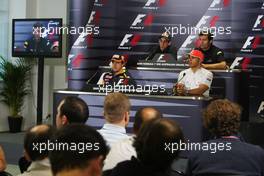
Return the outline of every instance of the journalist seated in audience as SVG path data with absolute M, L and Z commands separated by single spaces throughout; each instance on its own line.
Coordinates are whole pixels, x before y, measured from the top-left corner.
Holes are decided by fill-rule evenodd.
M 145 123 L 140 130 L 135 140 L 134 145 L 136 150 L 137 158 L 133 157 L 129 161 L 125 161 L 118 164 L 112 171 L 110 175 L 113 176 L 165 176 L 171 174 L 171 165 L 174 160 L 178 158 L 180 150 L 173 150 L 173 153 L 170 147 L 165 146 L 171 146 L 170 143 L 175 145 L 180 143 L 180 141 L 183 141 L 183 134 L 179 125 L 175 121 L 161 118 L 161 119 L 152 120 Z
M 86 103 L 81 98 L 73 96 L 70 96 L 66 97 L 62 100 L 57 108 L 56 121 L 56 126 L 59 128 L 66 125 L 73 123 L 84 123 L 88 120 L 89 116 L 89 109 Z
M 116 143 L 112 146 L 108 155 L 107 156 L 103 170 L 107 170 L 112 169 L 119 163 L 126 160 L 130 160 L 132 156 L 136 157 L 136 152 L 134 146 L 133 148 L 133 143 L 136 135 L 138 134 L 139 130 L 143 124 L 151 120 L 155 119 L 162 118 L 162 114 L 156 109 L 152 107 L 144 107 L 146 108 L 142 108 L 136 112 L 133 127 L 133 135 L 128 138 Z
M 54 143 L 58 145 L 51 151 L 49 156 L 51 164 L 52 171 L 54 176 L 101 176 L 102 172 L 103 163 L 109 150 L 102 136 L 94 129 L 86 125 L 80 124 L 71 124 L 58 130 L 54 139 Z M 63 143 L 63 148 L 57 147 L 60 145 L 62 146 Z
M 54 134 L 55 130 L 52 126 L 46 125 L 39 125 L 31 128 L 26 132 L 24 140 L 24 148 L 25 156 L 28 161 L 31 161 L 31 163 L 27 170 L 22 174 L 19 176 L 52 176 L 52 174 L 50 164 L 48 157 L 49 152 L 47 148 L 40 148 L 40 145 L 47 144 L 52 138 Z
M 188 175 L 248 175 L 264 176 L 264 150 L 258 146 L 246 143 L 241 141 L 237 135 L 239 130 L 240 122 L 241 109 L 238 105 L 226 99 L 222 100 L 216 100 L 210 103 L 206 109 L 205 109 L 203 118 L 205 127 L 215 136 L 215 139 L 206 142 L 211 148 L 192 151 L 188 161 L 187 174 Z
M 57 108 L 56 120 L 56 124 L 57 128 L 60 128 L 66 125 L 73 123 L 84 123 L 88 120 L 89 116 L 89 109 L 86 103 L 81 98 L 74 96 L 67 96 L 61 100 Z M 27 170 L 31 162 L 29 162 L 24 156 L 20 158 L 18 163 L 21 173 L 22 173 Z
M 3 150 L 1 146 L 0 147 L 0 173 L 4 171 L 6 168 L 6 164 L 5 155 Z
M 104 110 L 103 114 L 106 122 L 103 126 L 98 132 L 102 135 L 107 142 L 107 144 L 111 147 L 114 143 L 119 141 L 123 139 L 127 139 L 128 137 L 127 133 L 126 132 L 126 128 L 129 122 L 130 116 L 130 103 L 129 98 L 124 94 L 120 93 L 116 92 L 118 93 L 111 93 L 106 96 L 104 102 Z

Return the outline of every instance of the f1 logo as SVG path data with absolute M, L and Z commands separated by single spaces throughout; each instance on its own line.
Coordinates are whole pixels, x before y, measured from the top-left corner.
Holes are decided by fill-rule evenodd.
M 132 34 L 126 34 L 120 44 L 120 46 L 124 46 L 125 44 L 129 42 L 129 38 L 130 38 L 134 35 Z
M 264 22 L 262 22 L 262 19 L 264 15 L 258 15 L 258 17 L 255 23 L 253 28 L 257 28 L 260 24 L 263 24 L 262 27 L 264 26 Z
M 234 69 L 235 67 L 240 65 L 240 64 L 244 58 L 242 57 L 236 57 L 236 58 L 233 62 L 230 67 L 230 69 Z
M 262 101 L 258 109 L 257 113 L 260 114 L 264 109 L 264 101 Z
M 211 18 L 209 17 L 211 16 L 203 16 L 196 26 L 198 28 L 199 28 L 203 25 L 207 23 L 207 19 Z
M 132 22 L 132 26 L 136 26 L 137 24 L 142 22 L 143 21 L 142 18 L 143 18 L 147 15 L 145 14 L 139 14 L 135 19 L 133 23 Z
M 74 44 L 74 46 L 76 46 L 80 44 L 80 43 L 85 41 L 86 40 L 86 36 L 89 34 L 84 32 L 82 33 L 81 34 L 77 39 Z
M 157 62 L 161 62 L 165 61 L 164 58 L 165 55 L 163 54 L 161 54 L 157 60 Z
M 183 49 L 184 48 L 188 47 L 186 46 L 193 43 L 191 42 L 197 37 L 195 36 L 188 36 L 188 38 L 186 39 L 182 45 Z
M 242 49 L 245 49 L 249 47 L 250 45 L 251 47 L 252 41 L 254 38 L 253 36 L 249 36 L 243 46 Z
M 251 46 L 252 49 L 256 49 L 260 43 L 261 38 L 258 36 L 252 37 L 254 36 L 249 36 L 246 41 L 242 48 L 242 50 L 245 49 L 249 48 Z
M 157 1 L 155 0 L 148 0 L 145 5 L 145 6 L 149 6 Z
M 220 5 L 220 4 L 222 0 L 215 0 L 211 3 L 210 8 L 215 8 L 215 6 Z M 223 6 L 225 7 L 229 6 L 231 0 L 223 0 Z
M 221 3 L 221 0 L 215 0 L 211 3 L 210 8 L 213 8 L 217 5 Z
M 88 24 L 92 24 L 91 23 L 94 19 L 94 17 L 96 13 L 95 11 L 92 11 L 88 21 Z

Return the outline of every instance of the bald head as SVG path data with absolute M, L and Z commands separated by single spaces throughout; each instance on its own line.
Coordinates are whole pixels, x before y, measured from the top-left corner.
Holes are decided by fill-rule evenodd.
M 43 133 L 47 131 L 48 129 L 49 131 L 50 126 L 43 124 L 42 125 L 38 125 L 31 128 L 30 131 L 32 133 Z
M 155 108 L 151 107 L 146 107 L 144 108 L 140 108 L 142 109 L 138 110 L 135 116 L 134 124 L 133 129 L 135 134 L 137 134 L 142 125 L 143 124 L 148 121 L 155 119 L 162 118 L 162 113 L 161 115 L 160 111 Z
M 49 125 L 38 125 L 31 128 L 26 132 L 24 140 L 24 148 L 28 159 L 32 161 L 42 160 L 43 159 L 47 157 L 48 157 L 48 150 L 43 151 L 41 152 L 34 147 L 35 146 L 38 144 L 45 143 L 47 144 L 49 140 L 51 140 L 53 135 L 55 131 L 54 127 L 53 127 Z

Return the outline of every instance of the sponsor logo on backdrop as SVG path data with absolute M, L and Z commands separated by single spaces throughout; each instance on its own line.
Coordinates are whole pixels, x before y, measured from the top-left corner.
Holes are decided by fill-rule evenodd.
M 140 40 L 141 39 L 141 35 L 135 34 L 136 35 L 132 34 L 126 34 L 123 38 L 118 48 L 118 49 L 129 50 L 134 46 L 136 46 Z
M 68 60 L 67 64 L 68 62 L 68 70 L 72 70 L 72 68 L 70 67 L 73 59 L 75 55 L 73 54 L 69 54 L 68 57 L 67 62 Z
M 245 57 L 236 57 L 232 64 L 231 63 L 230 69 L 233 69 L 237 68 L 245 70 L 248 69 L 249 65 L 251 61 L 251 58 Z
M 261 41 L 261 40 L 260 36 L 249 36 L 243 46 L 241 50 L 243 52 L 253 52 L 253 50 L 255 50 L 259 45 Z
M 220 11 L 227 7 L 231 4 L 231 0 L 214 0 L 211 4 L 209 8 L 208 9 L 208 10 L 215 11 Z
M 206 31 L 211 32 L 214 38 L 217 35 L 229 35 L 232 33 L 231 30 L 231 26 L 227 26 L 227 27 L 220 26 L 216 27 L 216 24 L 219 20 L 219 16 L 203 16 L 200 20 L 195 27 L 189 26 L 184 26 L 180 25 L 176 27 L 165 27 L 165 30 L 170 33 L 172 37 L 179 34 L 182 35 L 190 34 L 189 35 L 182 45 L 181 48 L 181 50 L 189 51 L 190 49 L 194 47 L 195 44 L 196 46 L 198 41 L 197 38 L 198 34 L 202 31 Z
M 93 45 L 93 34 L 83 32 L 83 33 L 80 34 L 80 35 L 74 43 L 72 47 L 72 48 L 85 49 Z
M 97 6 L 101 7 L 105 5 L 107 1 L 108 0 L 95 0 L 94 5 Z
M 100 16 L 101 18 L 101 13 L 98 11 L 92 11 L 90 17 L 89 17 L 87 25 L 98 25 L 99 24 Z
M 151 26 L 151 25 L 153 22 L 153 15 L 151 14 L 138 14 L 134 20 L 131 26 L 130 25 L 130 29 L 144 29 L 145 26 Z
M 259 113 L 261 117 L 264 117 L 264 101 L 262 101 L 259 106 L 257 113 L 258 115 Z
M 182 45 L 183 49 L 186 48 L 188 49 L 188 46 L 193 44 L 195 42 L 193 42 L 197 37 L 195 35 L 191 35 L 187 37 L 187 38 Z
M 264 15 L 258 15 L 257 19 L 256 20 L 252 29 L 252 31 L 262 31 L 264 27 Z
M 147 9 L 156 10 L 161 7 L 165 5 L 166 4 L 166 0 L 147 0 L 144 6 L 143 5 L 143 9 Z
M 263 2 L 261 9 L 264 9 L 264 4 Z
M 168 55 L 161 54 L 157 60 L 156 62 L 160 62 L 163 63 L 167 62 L 169 58 L 168 59 Z

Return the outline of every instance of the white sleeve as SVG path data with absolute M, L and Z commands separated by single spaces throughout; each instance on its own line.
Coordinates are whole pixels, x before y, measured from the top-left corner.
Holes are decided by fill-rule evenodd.
M 201 79 L 201 84 L 207 85 L 210 89 L 212 81 L 213 80 L 213 76 L 212 72 L 209 72 L 204 75 L 202 81 Z

